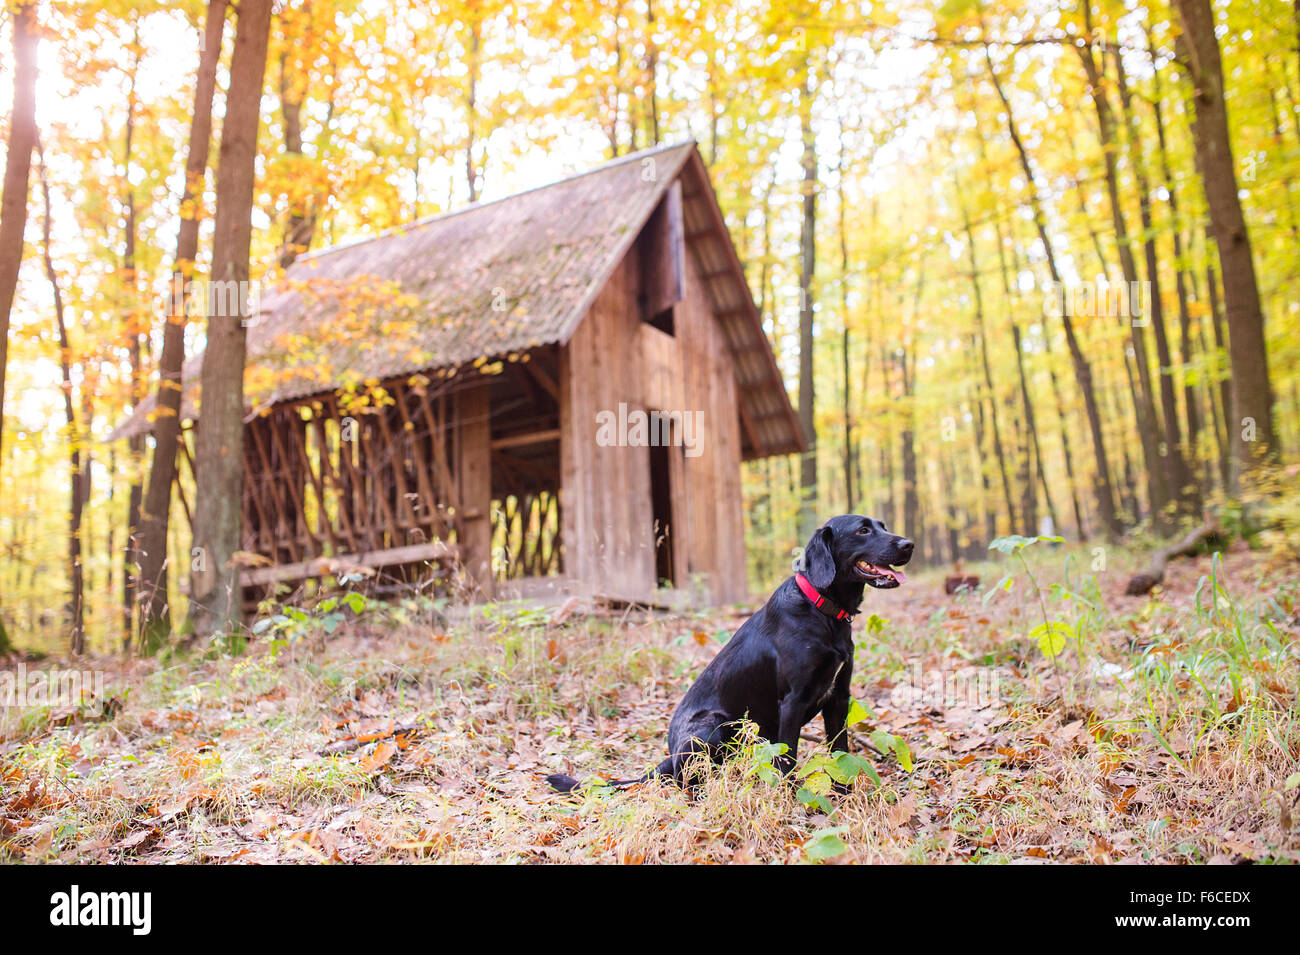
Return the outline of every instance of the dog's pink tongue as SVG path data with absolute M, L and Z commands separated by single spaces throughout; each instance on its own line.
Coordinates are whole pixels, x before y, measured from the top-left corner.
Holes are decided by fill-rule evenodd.
M 882 572 L 888 575 L 894 579 L 900 584 L 905 583 L 907 579 L 906 575 L 901 569 L 885 568 L 880 568 Z

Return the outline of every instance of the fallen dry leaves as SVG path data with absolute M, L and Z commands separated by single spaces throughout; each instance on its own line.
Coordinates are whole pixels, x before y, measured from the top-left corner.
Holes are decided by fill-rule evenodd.
M 881 791 L 865 785 L 838 799 L 833 819 L 732 768 L 716 776 L 696 800 L 655 782 L 625 793 L 574 800 L 554 796 L 540 780 L 561 769 L 582 777 L 632 775 L 659 759 L 673 703 L 742 617 L 729 609 L 706 617 L 587 617 L 571 602 L 538 625 L 346 626 L 331 640 L 277 659 L 260 643 L 238 660 L 195 661 L 181 684 L 147 665 L 107 663 L 132 690 L 112 721 L 54 724 L 0 741 L 0 854 L 33 861 L 264 863 L 405 861 L 658 863 L 803 861 L 815 833 L 843 826 L 844 861 L 1072 861 L 1077 862 L 1298 860 L 1291 802 L 1275 791 L 1300 756 L 1270 743 L 1247 753 L 1222 734 L 1207 741 L 1176 727 L 1162 745 L 1125 715 L 1111 670 L 1086 686 L 1068 687 L 1043 659 L 1018 647 L 1019 608 L 949 597 L 919 574 L 911 586 L 873 600 L 871 610 L 890 621 L 878 637 L 861 636 L 854 692 L 872 715 L 853 729 L 854 750 L 870 755 L 882 777 Z M 952 697 L 926 689 L 925 673 L 979 675 L 978 654 L 995 654 L 1002 681 L 996 698 Z M 1115 636 L 1114 671 L 1122 671 L 1145 645 L 1156 659 L 1178 659 L 1178 640 L 1159 644 L 1158 621 L 1128 618 Z M 1258 669 L 1261 693 L 1294 703 L 1295 662 Z M 875 730 L 902 738 L 916 763 L 910 773 L 870 738 Z M 1196 576 L 1182 565 L 1172 570 L 1162 601 L 1188 600 Z M 806 728 L 805 758 L 823 734 L 819 721 Z M 1248 705 L 1239 687 L 1223 699 L 1229 713 Z

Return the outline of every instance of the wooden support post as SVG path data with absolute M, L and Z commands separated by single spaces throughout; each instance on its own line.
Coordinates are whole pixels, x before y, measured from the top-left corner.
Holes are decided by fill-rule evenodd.
M 484 383 L 458 393 L 456 423 L 458 433 L 456 466 L 458 490 L 456 512 L 459 550 L 467 574 L 485 596 L 491 597 L 493 581 L 491 558 L 491 469 L 490 384 Z

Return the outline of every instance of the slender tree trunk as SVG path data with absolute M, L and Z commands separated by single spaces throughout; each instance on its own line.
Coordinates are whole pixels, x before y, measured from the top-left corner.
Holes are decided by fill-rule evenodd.
M 904 422 L 901 438 L 903 492 L 903 518 L 901 532 L 912 536 L 918 543 L 918 548 L 923 545 L 924 538 L 919 525 L 919 499 L 917 483 L 917 465 L 915 449 L 913 416 L 914 376 L 912 370 L 911 349 L 904 346 L 897 360 L 903 388 Z
M 8 130 L 7 157 L 0 208 L 0 443 L 3 437 L 3 410 L 10 314 L 17 286 L 27 214 L 31 157 L 36 142 L 35 96 L 38 39 L 35 2 L 20 1 L 12 10 L 13 52 L 13 97 Z M 0 639 L 4 639 L 1 624 Z
M 808 449 L 802 457 L 800 477 L 800 541 L 807 541 L 819 525 L 817 466 L 817 438 L 815 430 L 815 415 L 813 309 L 815 267 L 817 160 L 812 122 L 812 76 L 810 66 L 805 60 L 799 105 L 803 145 L 802 219 L 800 264 L 799 385 L 799 419 L 809 443 Z
M 1222 274 L 1231 366 L 1232 415 L 1229 419 L 1232 459 L 1230 494 L 1241 491 L 1243 477 L 1261 457 L 1275 459 L 1278 451 L 1272 413 L 1273 394 L 1269 370 L 1264 323 L 1249 234 L 1240 203 L 1224 93 L 1224 80 L 1211 0 L 1177 0 L 1176 7 L 1182 30 L 1178 48 L 1188 66 L 1194 87 L 1193 139 Z
M 1117 538 L 1123 531 L 1116 510 L 1100 415 L 1093 387 L 1091 368 L 1079 345 L 1068 308 L 1063 308 L 1061 317 L 1078 387 L 1083 400 L 1091 434 L 1096 466 L 1093 480 L 1099 515 L 1106 533 Z M 991 79 L 1007 116 L 1008 131 L 1017 152 L 1030 194 L 1031 206 L 1036 229 L 1045 253 L 1054 288 L 1064 289 L 1052 244 L 1047 232 L 1046 221 L 1031 164 L 1015 123 L 1014 113 L 995 70 L 989 50 L 985 45 L 984 52 Z
M 1162 182 L 1168 194 L 1175 265 L 1175 283 L 1179 314 L 1180 348 L 1180 361 L 1183 369 L 1187 456 L 1192 462 L 1198 459 L 1201 423 L 1196 395 L 1188 371 L 1192 362 L 1192 327 L 1188 295 L 1188 269 L 1185 261 L 1176 182 L 1173 176 L 1168 154 L 1162 104 L 1162 96 L 1154 42 L 1148 33 L 1148 50 L 1152 66 L 1153 88 L 1152 104 L 1157 134 L 1158 150 Z
M 1041 487 L 1048 514 L 1054 528 L 1059 528 L 1058 517 L 1045 472 L 1033 405 L 1026 372 L 1022 343 L 1022 335 L 1018 325 L 1013 318 L 1012 327 L 1020 389 L 1026 421 L 1026 444 L 1023 470 L 1025 483 L 1022 509 L 1031 528 L 1037 526 L 1037 502 L 1035 486 Z
M 650 124 L 650 145 L 658 145 L 661 137 L 658 101 L 657 78 L 659 52 L 654 37 L 656 19 L 653 0 L 647 0 L 646 5 L 647 30 L 646 39 L 646 72 L 647 96 Z
M 849 259 L 846 218 L 846 199 L 843 186 L 843 161 L 842 156 L 837 180 L 840 258 L 840 275 L 839 280 L 841 313 L 843 325 L 842 340 L 842 354 L 844 441 L 844 459 L 846 506 L 846 513 L 854 513 L 856 509 L 855 486 L 856 453 L 854 444 L 851 393 L 851 367 L 849 297 L 848 292 Z
M 480 73 L 481 21 L 475 19 L 470 26 L 469 53 L 467 65 L 469 71 L 466 109 L 467 137 L 465 155 L 466 174 L 470 203 L 477 202 L 479 193 L 478 180 L 478 171 L 474 155 L 478 117 L 478 105 L 477 98 Z
M 212 127 L 212 105 L 228 0 L 210 0 L 197 77 L 181 204 L 182 211 L 160 362 L 154 453 L 141 515 L 140 552 L 141 609 L 139 650 L 151 654 L 167 640 L 171 630 L 166 553 L 172 488 L 177 476 L 176 459 L 179 445 L 185 331 L 187 318 L 189 284 L 197 255 L 202 201 Z
M 919 543 L 923 538 L 915 443 L 916 395 L 916 343 L 904 339 L 898 360 L 902 378 L 904 430 L 901 437 L 904 492 L 902 533 L 911 534 Z M 925 257 L 922 249 L 918 263 L 913 305 L 913 327 L 916 327 L 925 282 Z
M 1221 478 L 1225 492 L 1231 488 L 1233 452 L 1231 433 L 1234 416 L 1231 373 L 1219 379 L 1219 404 L 1222 430 L 1218 440 Z M 1211 238 L 1207 229 L 1206 242 L 1206 280 L 1216 358 L 1215 367 L 1217 375 L 1223 373 L 1219 366 L 1221 358 L 1228 356 L 1224 330 L 1224 324 L 1218 277 L 1209 253 Z
M 879 453 L 879 474 L 881 486 L 881 500 L 880 509 L 882 522 L 892 528 L 896 522 L 897 510 L 893 464 L 894 460 L 892 430 L 886 428 L 882 437 Z M 889 373 L 887 345 L 881 344 L 880 349 L 880 361 L 882 373 L 882 392 L 887 398 L 892 395 L 893 389 Z
M 242 315 L 223 316 L 210 309 L 206 348 L 201 375 L 201 410 L 195 466 L 197 476 L 192 617 L 196 634 L 234 633 L 242 624 L 242 598 L 235 556 L 240 549 L 242 528 L 244 378 L 246 329 Z M 272 0 L 240 0 L 218 168 L 212 275 L 213 281 L 239 283 L 236 288 L 247 289 L 260 99 L 266 64 Z
M 881 475 L 875 475 L 869 486 L 866 472 L 873 470 L 862 463 L 869 453 L 870 444 L 865 442 L 863 447 L 855 450 L 855 471 L 857 482 L 856 498 L 865 509 L 870 501 L 879 502 L 877 484 Z M 871 393 L 871 380 L 870 376 L 874 346 L 871 334 L 871 326 L 868 321 L 863 329 L 862 376 L 859 391 L 864 419 L 868 418 L 867 407 Z M 866 314 L 877 315 L 883 282 L 875 279 L 873 271 L 867 267 L 863 271 L 868 281 L 865 296 Z M 867 241 L 867 248 L 874 248 L 878 215 L 878 204 L 875 196 L 871 199 Z M 871 509 L 874 514 L 879 514 L 879 508 L 872 504 Z M 882 387 L 886 376 L 883 367 L 881 373 Z
M 51 224 L 51 207 L 50 192 L 43 153 L 38 140 L 37 148 L 40 159 L 39 174 L 44 206 L 44 217 L 42 233 L 43 261 L 47 278 L 51 287 L 60 353 L 61 384 L 68 438 L 70 465 L 70 499 L 67 549 L 69 574 L 70 649 L 75 656 L 85 652 L 84 579 L 81 552 L 81 528 L 85 497 L 84 489 L 85 473 L 82 462 L 82 437 L 75 409 L 73 384 L 71 372 L 71 349 L 65 317 L 64 303 L 50 248 Z
M 306 75 L 298 66 L 298 59 L 290 60 L 290 46 L 299 54 L 313 52 L 307 45 L 313 29 L 314 8 L 309 0 L 296 7 L 285 7 L 278 16 L 285 46 L 278 59 L 279 92 L 285 152 L 296 164 L 303 157 L 302 110 L 306 92 Z M 278 260 L 281 269 L 286 269 L 311 246 L 316 227 L 317 212 L 313 182 L 310 178 L 295 176 L 288 189 L 288 213 Z M 418 146 L 415 161 L 415 218 L 419 218 L 419 173 L 420 153 Z M 333 99 L 331 95 L 326 126 L 333 113 Z M 200 69 L 205 68 L 201 59 Z M 471 182 L 471 194 L 475 185 Z
M 978 476 L 981 491 L 980 502 L 984 520 L 984 533 L 988 542 L 997 538 L 997 511 L 994 505 L 990 479 L 986 465 L 986 452 L 985 437 L 986 433 L 984 404 L 980 399 L 977 391 L 967 388 L 968 399 L 977 411 L 974 417 L 975 437 L 975 472 Z M 972 367 L 966 372 L 973 379 L 976 370 Z M 978 347 L 972 336 L 972 355 Z
M 1038 518 L 1036 484 L 1041 485 L 1045 502 L 1054 527 L 1059 527 L 1043 465 L 1040 441 L 1037 432 L 1033 405 L 1024 363 L 1021 332 L 1016 317 L 1015 300 L 1009 273 L 1001 223 L 995 215 L 994 230 L 1001 282 L 1008 321 L 1012 330 L 1026 431 L 1018 453 L 1021 462 L 1022 506 L 1023 519 L 1029 533 L 1037 533 Z M 1077 531 L 1082 537 L 1084 530 L 1071 461 L 1067 434 L 1062 426 L 1062 437 L 1067 465 L 1067 478 L 1075 505 L 1076 517 L 1079 521 Z M 983 129 L 977 122 L 977 142 L 981 162 L 987 167 L 989 162 Z
M 1002 440 L 998 411 L 997 393 L 994 387 L 989 358 L 984 316 L 982 291 L 980 281 L 974 234 L 968 210 L 964 201 L 960 181 L 957 181 L 957 193 L 966 234 L 970 277 L 974 299 L 974 315 L 985 388 L 989 405 L 994 454 L 999 469 L 1009 528 L 1015 534 L 1017 526 L 1017 518 Z M 1029 533 L 1036 533 L 1031 527 Z
M 1155 338 L 1159 371 L 1160 407 L 1163 413 L 1164 442 L 1160 450 L 1167 477 L 1167 489 L 1180 517 L 1200 517 L 1200 490 L 1186 459 L 1175 389 L 1173 360 L 1165 324 L 1155 230 L 1152 217 L 1149 180 L 1142 142 L 1140 121 L 1134 109 L 1122 58 L 1116 53 L 1114 58 L 1121 108 L 1128 131 L 1127 144 L 1139 194 L 1139 211 L 1143 234 L 1144 263 L 1150 287 L 1150 320 Z
M 1128 444 L 1121 441 L 1117 468 L 1122 480 L 1117 482 L 1117 501 L 1126 520 L 1137 523 L 1142 517 Z M 1135 374 L 1131 344 L 1124 351 L 1124 367 L 1128 388 L 1126 392 L 1116 394 L 1113 404 L 1115 411 L 1114 420 L 1122 421 L 1127 411 L 1131 411 L 1135 420 L 1140 422 L 1140 412 L 1137 407 L 1137 397 L 1140 391 Z M 1096 260 L 1099 274 L 1104 276 L 1110 273 L 1100 237 L 1091 222 L 1089 209 L 1082 181 L 1076 178 L 1074 182 L 1080 215 L 1085 223 Z M 1126 335 L 1131 333 L 1126 326 L 1131 320 L 1123 316 L 1117 316 L 1117 324 Z
M 122 170 L 124 247 L 122 265 L 122 279 L 126 303 L 125 338 L 131 373 L 130 398 L 132 409 L 138 408 L 146 392 L 141 345 L 143 312 L 141 308 L 136 263 L 136 217 L 134 188 L 130 179 L 133 150 L 137 77 L 140 63 L 139 27 L 137 22 L 134 33 L 134 59 L 130 73 Z M 130 648 L 133 634 L 138 583 L 140 513 L 143 493 L 139 473 L 144 451 L 144 434 L 139 432 L 128 437 L 128 469 L 130 476 L 122 580 L 122 637 L 124 647 Z
M 1140 386 L 1135 397 L 1138 433 L 1142 447 L 1153 519 L 1160 525 L 1168 520 L 1164 510 L 1170 499 L 1166 468 L 1159 449 L 1164 438 L 1156 410 L 1144 329 L 1148 322 L 1141 319 L 1133 305 L 1131 293 L 1140 286 L 1119 190 L 1116 156 L 1119 146 L 1114 115 L 1104 88 L 1101 71 L 1090 46 L 1080 46 L 1077 50 L 1086 72 L 1097 117 L 1111 216 L 1124 283 L 1130 294 L 1127 321 Z M 1083 6 L 1087 33 L 1092 34 L 1087 4 Z

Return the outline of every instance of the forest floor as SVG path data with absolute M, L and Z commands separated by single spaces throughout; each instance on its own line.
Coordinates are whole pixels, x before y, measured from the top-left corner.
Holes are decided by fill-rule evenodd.
M 103 669 L 109 705 L 100 717 L 88 706 L 0 710 L 0 860 L 36 862 L 909 862 L 1300 862 L 1299 796 L 1300 563 L 1265 552 L 1238 552 L 1174 562 L 1163 590 L 1151 598 L 1123 597 L 1124 583 L 1141 556 L 1113 549 L 1108 570 L 1093 575 L 1091 550 L 1052 550 L 1040 543 L 1024 552 L 1043 592 L 1041 603 L 1016 557 L 969 568 L 983 577 L 977 593 L 946 596 L 941 571 L 919 572 L 896 592 L 869 592 L 858 622 L 854 693 L 867 713 L 853 726 L 853 750 L 871 760 L 850 794 L 819 797 L 829 782 L 819 719 L 805 729 L 803 801 L 788 785 L 770 783 L 771 750 L 747 746 L 690 795 L 663 783 L 558 796 L 542 780 L 548 772 L 631 777 L 662 758 L 671 707 L 749 610 L 734 607 L 698 614 L 568 613 L 498 604 L 447 627 L 425 599 L 283 613 L 239 654 L 190 653 L 142 662 L 100 657 L 76 666 Z M 1043 655 L 1057 634 L 1068 640 L 1055 660 Z

